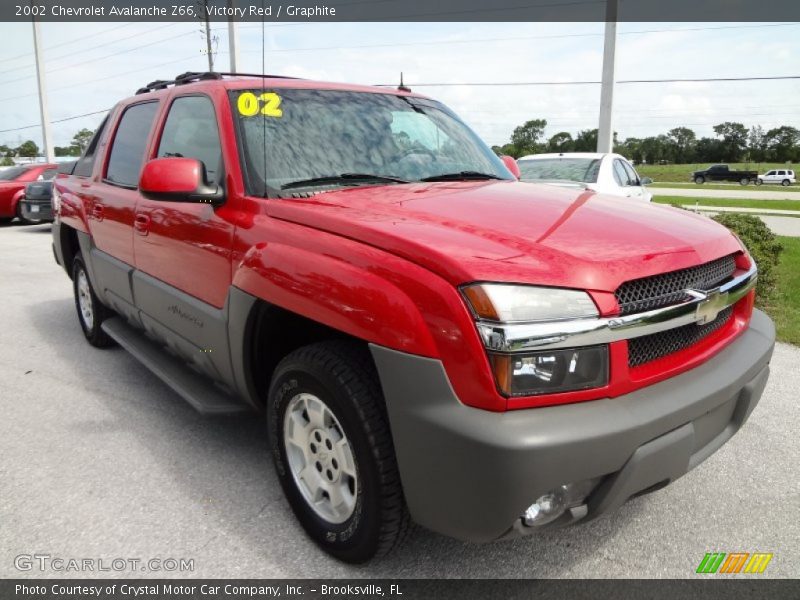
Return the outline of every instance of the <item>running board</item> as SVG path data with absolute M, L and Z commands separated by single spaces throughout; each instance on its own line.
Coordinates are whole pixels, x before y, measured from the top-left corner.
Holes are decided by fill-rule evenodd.
M 120 317 L 113 317 L 104 321 L 101 327 L 107 334 L 177 393 L 201 414 L 212 415 L 238 413 L 250 411 L 250 407 L 220 389 L 207 378 L 194 371 L 183 362 L 149 339 L 142 333 L 127 324 Z

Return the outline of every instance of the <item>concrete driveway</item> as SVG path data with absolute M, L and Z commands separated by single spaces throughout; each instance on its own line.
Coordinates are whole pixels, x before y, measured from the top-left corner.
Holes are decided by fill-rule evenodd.
M 687 187 L 665 188 L 658 187 L 648 188 L 655 196 L 670 196 L 712 198 L 745 199 L 770 200 L 800 200 L 800 194 L 796 188 L 788 188 L 796 191 L 777 191 L 773 190 L 765 191 L 760 190 L 755 186 L 731 186 L 731 190 L 705 189 L 701 184 L 694 187 Z
M 417 528 L 405 546 L 389 557 L 355 569 L 328 558 L 306 539 L 282 496 L 268 453 L 263 424 L 259 417 L 202 418 L 122 349 L 97 350 L 84 343 L 74 311 L 70 281 L 53 260 L 48 226 L 0 227 L 2 314 L 0 344 L 0 577 L 91 577 L 97 572 L 17 571 L 14 557 L 38 553 L 63 558 L 124 559 L 193 558 L 194 572 L 111 571 L 103 576 L 282 577 L 691 577 L 706 552 L 770 552 L 775 555 L 762 577 L 800 577 L 800 443 L 797 432 L 800 419 L 800 349 L 786 345 L 776 347 L 772 376 L 760 405 L 739 434 L 704 464 L 666 489 L 631 501 L 618 512 L 586 525 L 514 541 L 480 546 L 460 543 Z

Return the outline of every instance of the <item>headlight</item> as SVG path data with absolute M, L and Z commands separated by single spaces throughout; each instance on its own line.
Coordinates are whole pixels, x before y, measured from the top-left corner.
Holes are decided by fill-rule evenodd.
M 492 336 L 482 334 L 497 385 L 501 392 L 508 396 L 521 396 L 574 391 L 606 386 L 608 382 L 608 347 L 604 345 L 523 353 L 494 351 L 501 347 L 492 343 Z M 575 290 L 502 284 L 473 284 L 461 289 L 477 320 L 484 321 L 478 328 L 497 327 L 512 329 L 534 325 L 538 322 L 564 321 L 599 317 L 599 311 L 591 298 L 586 292 Z M 511 324 L 506 327 L 488 325 L 486 321 L 501 324 Z
M 489 357 L 498 387 L 506 396 L 524 396 L 573 391 L 602 387 L 608 383 L 608 347 L 604 345 L 571 349 L 563 349 L 521 354 L 497 354 L 489 353 Z
M 526 322 L 576 318 L 595 317 L 599 314 L 594 303 L 587 293 L 575 290 L 501 284 L 475 284 L 462 288 L 463 292 L 476 315 L 480 318 L 498 322 Z

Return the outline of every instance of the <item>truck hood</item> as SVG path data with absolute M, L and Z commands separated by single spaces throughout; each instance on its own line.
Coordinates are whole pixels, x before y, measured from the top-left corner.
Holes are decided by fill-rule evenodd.
M 305 198 L 271 200 L 266 205 L 271 216 L 364 242 L 428 268 L 456 285 L 476 281 L 516 282 L 611 292 L 627 280 L 689 267 L 741 250 L 739 243 L 727 229 L 708 218 L 683 210 L 634 200 L 546 185 L 504 181 L 481 181 L 359 187 L 321 193 Z

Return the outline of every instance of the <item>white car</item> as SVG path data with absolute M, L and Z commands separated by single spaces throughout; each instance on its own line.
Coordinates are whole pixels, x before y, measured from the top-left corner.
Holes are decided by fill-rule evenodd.
M 786 169 L 777 169 L 769 171 L 763 175 L 759 175 L 756 181 L 756 185 L 769 184 L 778 184 L 786 186 L 796 183 L 795 173 L 794 170 Z
M 554 153 L 529 155 L 517 159 L 521 175 L 519 180 L 527 182 L 543 183 L 567 187 L 580 187 L 605 194 L 640 199 L 648 202 L 652 201 L 652 194 L 645 186 L 653 181 L 649 178 L 641 178 L 628 160 L 619 154 L 607 153 Z

